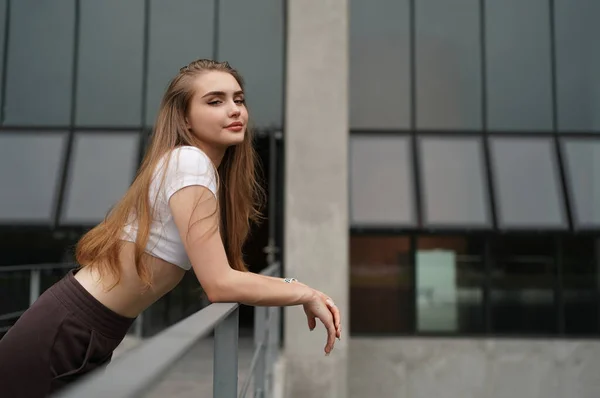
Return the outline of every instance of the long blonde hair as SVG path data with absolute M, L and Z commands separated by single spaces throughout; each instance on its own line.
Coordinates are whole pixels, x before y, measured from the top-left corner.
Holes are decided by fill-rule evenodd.
M 135 244 L 135 265 L 137 273 L 146 286 L 151 286 L 151 274 L 149 268 L 141 259 L 148 241 L 153 212 L 149 196 L 149 190 L 157 165 L 163 156 L 179 146 L 194 145 L 196 138 L 186 127 L 185 119 L 190 101 L 194 95 L 193 82 L 196 77 L 207 71 L 220 71 L 229 73 L 235 78 L 243 90 L 244 84 L 241 75 L 226 62 L 216 62 L 211 60 L 201 59 L 192 62 L 180 70 L 170 83 L 163 97 L 149 145 L 133 183 L 122 198 L 111 210 L 103 221 L 84 235 L 76 246 L 76 259 L 80 266 L 84 267 L 92 264 L 99 269 L 101 275 L 108 273 L 119 280 L 120 276 L 119 256 L 123 242 L 121 238 L 123 229 L 126 223 L 131 221 L 131 214 L 135 214 L 138 229 Z M 248 271 L 243 259 L 242 248 L 250 229 L 250 221 L 259 221 L 261 208 L 264 201 L 264 194 L 257 177 L 257 155 L 253 146 L 253 137 L 251 131 L 247 131 L 243 142 L 227 149 L 218 169 L 219 181 L 218 206 L 220 210 L 220 221 L 223 239 L 229 263 L 234 270 Z

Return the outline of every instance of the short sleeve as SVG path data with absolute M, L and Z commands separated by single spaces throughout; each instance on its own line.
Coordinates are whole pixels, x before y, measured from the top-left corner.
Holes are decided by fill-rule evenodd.
M 181 147 L 172 151 L 169 159 L 164 181 L 165 197 L 167 203 L 172 195 L 182 188 L 189 186 L 198 185 L 206 187 L 217 197 L 217 174 L 213 164 L 205 153 L 196 147 Z

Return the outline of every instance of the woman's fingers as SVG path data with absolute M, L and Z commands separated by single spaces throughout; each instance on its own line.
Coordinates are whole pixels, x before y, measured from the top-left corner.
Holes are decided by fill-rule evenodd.
M 307 314 L 308 326 L 310 331 L 314 330 L 316 326 L 316 320 L 314 316 Z
M 327 338 L 327 343 L 325 347 L 325 351 L 326 355 L 330 354 L 334 347 L 336 335 L 337 332 L 331 316 L 330 316 L 325 319 L 320 318 L 327 330 L 328 337 Z
M 332 314 L 336 331 L 336 336 L 338 339 L 341 338 L 341 316 L 339 310 L 331 298 L 327 298 L 326 303 L 329 309 Z

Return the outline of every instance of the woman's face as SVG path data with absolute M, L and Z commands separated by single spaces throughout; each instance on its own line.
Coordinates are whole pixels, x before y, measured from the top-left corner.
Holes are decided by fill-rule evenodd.
M 190 102 L 186 122 L 187 126 L 200 141 L 206 145 L 224 148 L 243 142 L 247 127 L 248 115 L 242 90 L 235 78 L 229 73 L 218 71 L 208 71 L 195 78 L 194 85 L 195 92 Z

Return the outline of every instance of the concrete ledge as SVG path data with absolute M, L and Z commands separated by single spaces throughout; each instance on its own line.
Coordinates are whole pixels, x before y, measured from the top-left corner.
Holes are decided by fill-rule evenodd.
M 349 350 L 349 397 L 408 398 L 442 397 L 447 398 L 579 398 L 600 397 L 600 380 L 597 375 L 600 364 L 600 341 L 592 340 L 457 338 L 351 338 Z

